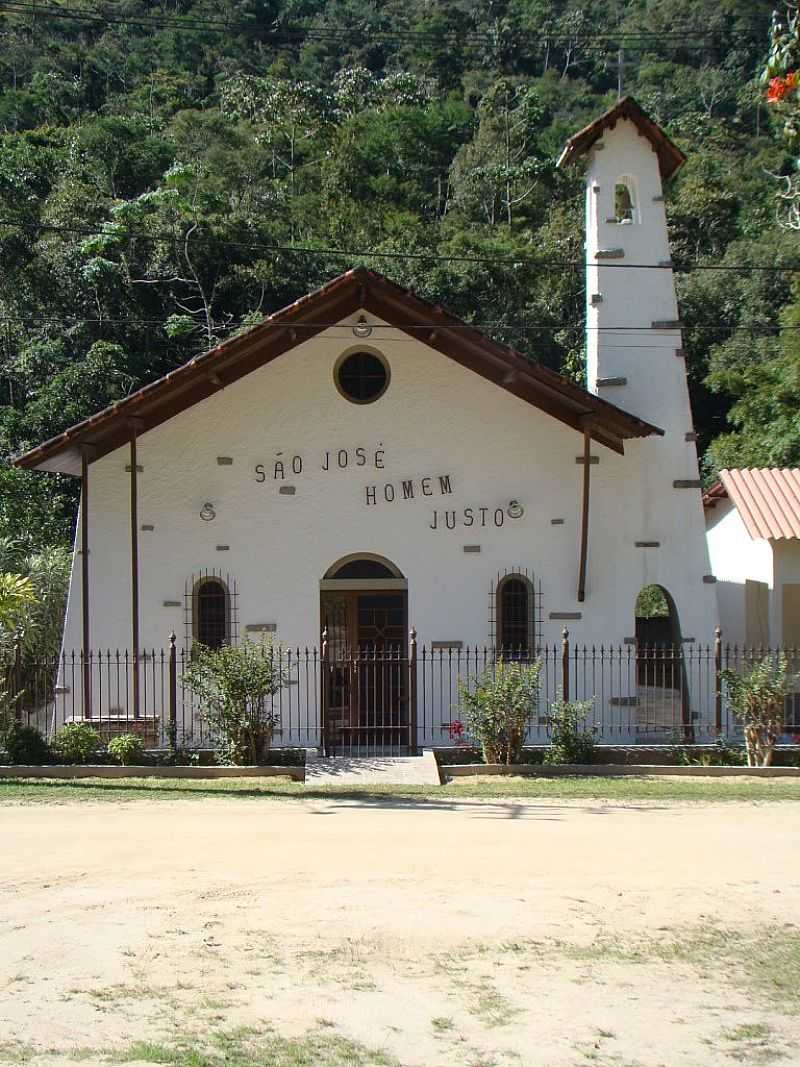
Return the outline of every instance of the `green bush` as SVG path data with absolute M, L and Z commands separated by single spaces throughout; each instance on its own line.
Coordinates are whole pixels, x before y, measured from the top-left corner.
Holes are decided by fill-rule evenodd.
M 29 725 L 13 724 L 5 735 L 3 744 L 9 764 L 37 765 L 51 763 L 51 753 L 46 740 L 37 728 Z
M 54 739 L 52 747 L 54 752 L 61 762 L 75 764 L 87 763 L 100 746 L 100 736 L 89 723 L 74 722 L 66 725 L 58 731 Z
M 488 764 L 514 764 L 520 761 L 526 730 L 538 706 L 541 665 L 539 661 L 529 664 L 500 659 L 470 682 L 459 681 L 459 706 L 466 720 L 469 736 L 482 750 L 484 762 Z
M 722 671 L 720 676 L 726 687 L 728 700 L 734 714 L 741 723 L 744 732 L 748 766 L 771 766 L 775 744 L 783 730 L 786 698 L 792 689 L 794 679 L 789 673 L 785 657 L 781 653 L 776 659 L 766 656 L 740 674 L 730 668 Z
M 589 765 L 594 762 L 594 736 L 592 731 L 587 728 L 587 718 L 594 701 L 580 701 L 574 702 L 561 699 L 552 702 L 548 723 L 551 735 L 551 744 L 544 754 L 544 763 L 549 765 L 568 764 Z
M 199 699 L 201 714 L 215 739 L 221 762 L 237 765 L 257 765 L 262 763 L 270 746 L 277 717 L 269 701 L 287 682 L 280 649 L 266 641 L 260 644 L 246 640 L 239 646 L 224 645 L 217 650 L 196 645 L 182 678 L 183 686 Z
M 126 733 L 117 736 L 110 740 L 107 747 L 107 752 L 123 766 L 129 766 L 141 762 L 144 752 L 144 745 L 142 740 L 137 734 Z

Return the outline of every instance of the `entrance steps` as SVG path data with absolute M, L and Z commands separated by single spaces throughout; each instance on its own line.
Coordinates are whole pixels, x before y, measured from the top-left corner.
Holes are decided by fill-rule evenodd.
M 334 785 L 440 785 L 440 778 L 437 761 L 432 751 L 426 751 L 420 756 L 383 757 L 379 756 L 358 756 L 324 757 L 307 752 L 305 770 L 305 786 L 311 788 Z

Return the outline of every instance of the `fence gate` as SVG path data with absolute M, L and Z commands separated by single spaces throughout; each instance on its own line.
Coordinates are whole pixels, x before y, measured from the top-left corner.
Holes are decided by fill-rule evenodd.
M 327 755 L 402 755 L 413 751 L 411 703 L 410 662 L 406 635 L 407 595 L 404 590 L 322 592 L 321 612 L 323 624 L 322 674 L 323 743 Z

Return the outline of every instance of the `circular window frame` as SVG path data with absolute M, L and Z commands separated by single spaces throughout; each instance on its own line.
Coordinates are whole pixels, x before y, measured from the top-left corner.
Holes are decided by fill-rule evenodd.
M 333 379 L 336 390 L 347 402 L 359 406 L 363 406 L 375 403 L 383 397 L 388 389 L 391 381 L 391 367 L 384 354 L 370 345 L 359 344 L 352 346 L 339 355 L 334 365 L 333 372 Z M 385 381 L 380 391 L 374 396 L 367 399 L 358 399 L 346 392 L 341 383 L 339 377 L 342 366 L 351 357 L 360 353 L 368 354 L 379 360 L 385 372 Z

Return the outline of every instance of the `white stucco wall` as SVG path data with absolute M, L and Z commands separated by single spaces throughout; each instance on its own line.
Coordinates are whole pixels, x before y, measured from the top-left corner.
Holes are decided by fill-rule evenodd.
M 780 618 L 776 618 L 775 580 L 772 545 L 769 541 L 751 538 L 736 508 L 728 498 L 720 501 L 707 511 L 707 539 L 712 570 L 717 579 L 720 619 L 724 643 L 746 645 L 746 617 L 745 584 L 747 580 L 763 582 L 770 588 L 770 643 L 780 639 Z
M 370 339 L 390 360 L 392 379 L 388 391 L 376 404 L 352 405 L 333 386 L 333 365 L 352 340 L 349 329 L 330 330 L 139 438 L 139 522 L 155 529 L 140 534 L 142 646 L 161 646 L 172 628 L 183 637 L 183 609 L 162 607 L 163 600 L 183 600 L 184 582 L 203 569 L 224 568 L 238 579 L 240 624 L 276 621 L 280 640 L 294 644 L 318 643 L 319 580 L 334 561 L 353 552 L 370 552 L 389 557 L 409 580 L 409 618 L 423 642 L 449 637 L 482 644 L 488 639 L 488 590 L 497 573 L 522 567 L 532 572 L 543 585 L 544 640 L 557 640 L 563 623 L 548 621 L 549 612 L 582 611 L 583 619 L 569 624 L 575 638 L 590 643 L 622 639 L 633 631 L 633 602 L 642 585 L 655 581 L 666 585 L 679 605 L 684 628 L 708 633 L 715 620 L 713 591 L 701 583 L 706 564 L 704 541 L 685 542 L 692 525 L 679 505 L 690 497 L 683 492 L 666 493 L 658 469 L 658 439 L 630 442 L 623 457 L 595 444 L 601 463 L 593 468 L 587 602 L 576 603 L 581 491 L 580 436 L 569 428 L 401 332 L 384 327 Z M 90 550 L 94 642 L 110 648 L 130 646 L 129 479 L 127 447 L 91 464 Z M 66 647 L 80 646 L 80 592 L 73 588 L 67 617 Z M 453 495 L 421 497 L 420 478 L 450 475 Z M 415 500 L 382 501 L 382 486 L 415 479 Z M 513 498 L 525 507 L 524 517 L 494 526 L 495 509 L 506 509 Z M 335 457 L 342 448 L 350 454 L 348 469 L 321 470 L 326 451 Z M 372 461 L 379 449 L 384 468 L 352 466 L 357 447 Z M 444 507 L 460 513 L 456 530 L 442 529 Z M 214 523 L 201 522 L 198 511 L 209 500 L 218 514 Z M 634 541 L 660 539 L 661 549 L 634 549 Z M 366 505 L 365 489 L 378 485 L 378 504 Z M 277 458 L 287 466 L 285 480 L 272 478 Z M 475 525 L 463 526 L 463 508 L 474 508 Z M 303 473 L 291 474 L 292 456 L 302 456 Z M 464 544 L 481 544 L 480 554 L 464 554 Z M 294 496 L 279 495 L 280 485 L 297 487 Z M 233 466 L 218 466 L 217 456 L 232 456 Z M 478 520 L 480 507 L 488 508 L 485 527 Z M 263 465 L 268 479 L 258 482 L 258 464 Z M 439 528 L 430 529 L 436 508 Z
M 373 405 L 353 405 L 333 385 L 333 364 L 353 340 L 349 325 L 331 329 L 139 438 L 139 525 L 155 527 L 139 533 L 141 648 L 163 648 L 171 629 L 185 642 L 184 607 L 163 607 L 164 600 L 183 602 L 185 582 L 203 570 L 221 568 L 234 576 L 239 592 L 239 630 L 253 623 L 275 622 L 280 642 L 305 647 L 319 645 L 319 581 L 336 560 L 353 553 L 373 553 L 389 558 L 408 579 L 409 623 L 417 628 L 420 645 L 444 639 L 484 646 L 490 639 L 488 591 L 500 572 L 527 568 L 542 589 L 540 642 L 554 645 L 567 624 L 575 644 L 619 645 L 634 632 L 634 602 L 643 584 L 664 584 L 677 604 L 683 632 L 710 639 L 717 618 L 714 588 L 701 580 L 708 569 L 704 539 L 693 521 L 694 494 L 665 488 L 659 438 L 627 443 L 625 457 L 594 444 L 600 462 L 592 470 L 587 598 L 581 605 L 576 600 L 582 477 L 580 434 L 417 341 L 372 319 L 376 329 L 371 341 L 391 363 L 391 385 Z M 128 450 L 124 447 L 90 466 L 90 543 L 93 646 L 114 649 L 130 648 L 130 540 Z M 81 646 L 80 565 L 76 566 L 68 607 L 65 649 Z M 429 477 L 435 493 L 440 474 L 450 477 L 453 495 L 422 497 L 421 478 Z M 340 449 L 348 451 L 348 468 L 321 470 L 326 452 L 335 461 Z M 216 521 L 202 522 L 198 513 L 206 500 L 214 505 Z M 401 500 L 401 480 L 414 479 L 415 499 Z M 518 500 L 525 509 L 522 518 L 508 518 L 509 501 Z M 581 612 L 580 620 L 550 620 L 551 612 Z M 457 511 L 456 529 L 444 527 L 444 509 Z M 396 487 L 394 503 L 381 499 L 386 482 Z M 659 549 L 634 548 L 637 540 L 659 540 Z M 286 479 L 272 477 L 277 459 L 285 463 Z M 368 486 L 377 486 L 377 504 L 366 504 Z M 474 525 L 464 526 L 464 508 L 473 508 Z M 294 456 L 302 457 L 302 474 L 291 473 Z M 370 463 L 353 467 L 358 448 Z M 232 466 L 218 466 L 217 456 L 233 457 Z M 481 545 L 480 553 L 463 553 L 464 545 Z M 280 486 L 295 486 L 293 496 L 279 494 Z M 384 468 L 374 469 L 376 450 Z M 500 529 L 493 517 L 503 511 Z

